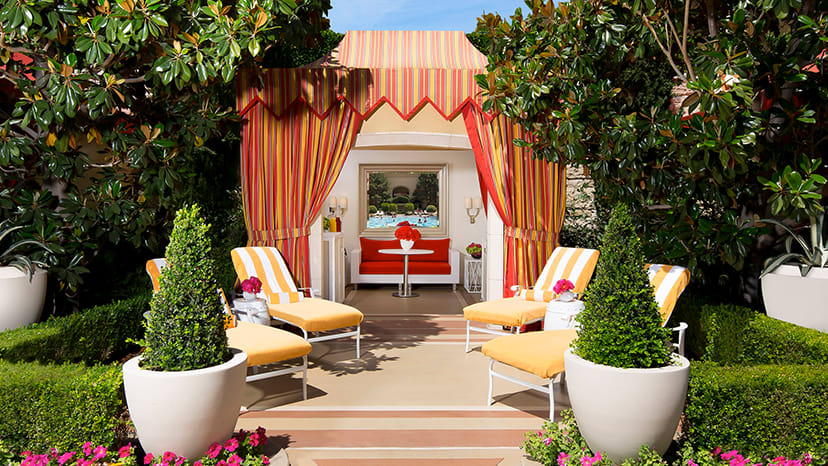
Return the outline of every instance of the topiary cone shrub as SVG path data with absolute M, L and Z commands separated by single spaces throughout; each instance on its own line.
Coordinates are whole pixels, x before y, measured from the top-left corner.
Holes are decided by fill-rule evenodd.
M 621 368 L 647 368 L 662 367 L 670 364 L 671 352 L 669 345 L 670 330 L 663 327 L 660 312 L 654 298 L 654 292 L 647 275 L 641 242 L 635 231 L 629 209 L 620 203 L 613 211 L 605 231 L 595 278 L 587 289 L 584 297 L 585 309 L 577 317 L 580 327 L 573 352 L 582 358 L 594 363 Z
M 151 311 L 147 324 L 144 342 L 146 349 L 143 354 L 142 369 L 162 371 L 179 371 L 192 370 L 219 365 L 230 359 L 223 319 L 223 310 L 217 290 L 214 262 L 211 258 L 211 244 L 207 234 L 209 227 L 202 218 L 198 206 L 185 207 L 177 212 L 166 255 L 167 267 L 162 270 L 159 278 L 160 288 L 154 295 L 150 303 Z

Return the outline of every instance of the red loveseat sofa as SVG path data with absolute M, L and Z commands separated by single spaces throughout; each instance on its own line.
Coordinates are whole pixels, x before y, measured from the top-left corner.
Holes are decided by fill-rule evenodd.
M 351 269 L 351 280 L 355 288 L 361 283 L 384 284 L 401 284 L 404 264 L 403 255 L 380 254 L 379 249 L 400 249 L 399 239 L 384 240 L 372 239 L 360 237 L 360 244 L 362 248 L 350 251 Z M 413 284 L 451 284 L 454 291 L 459 282 L 460 270 L 459 252 L 450 248 L 450 238 L 442 239 L 422 239 L 415 241 L 413 249 L 428 249 L 435 252 L 431 254 L 409 256 L 408 270 L 409 274 L 409 282 Z

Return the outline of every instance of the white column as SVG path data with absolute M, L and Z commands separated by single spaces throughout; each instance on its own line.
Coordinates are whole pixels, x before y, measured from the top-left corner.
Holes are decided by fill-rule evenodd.
M 320 290 L 321 291 L 323 287 L 322 260 L 323 249 L 322 238 L 322 223 L 320 214 L 310 227 L 309 246 L 309 254 L 310 252 L 309 262 L 311 281 L 311 288 Z
M 487 211 L 487 249 L 485 265 L 486 267 L 486 282 L 484 288 L 484 295 L 481 299 L 488 300 L 499 299 L 503 297 L 503 285 L 504 281 L 503 270 L 504 259 L 503 240 L 503 232 L 504 226 L 495 206 L 489 197 Z

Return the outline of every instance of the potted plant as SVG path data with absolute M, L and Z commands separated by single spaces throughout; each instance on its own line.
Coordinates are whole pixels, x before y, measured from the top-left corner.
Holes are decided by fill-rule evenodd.
M 689 378 L 689 360 L 673 353 L 669 346 L 670 330 L 664 328 L 647 274 L 640 240 L 635 233 L 629 210 L 621 204 L 614 209 L 605 232 L 595 278 L 586 291 L 584 298 L 585 308 L 576 318 L 579 324 L 578 337 L 564 356 L 569 397 L 580 431 L 593 451 L 601 451 L 617 462 L 636 456 L 641 446 L 646 444 L 663 455 L 674 436 L 684 405 Z
M 420 239 L 421 233 L 417 230 L 411 227 L 409 221 L 404 221 L 397 224 L 398 227 L 395 231 L 395 237 L 400 241 L 401 249 L 410 249 L 416 240 Z
M 477 243 L 471 242 L 466 248 L 466 252 L 475 259 L 480 259 L 482 255 L 482 245 Z
M 11 226 L 9 221 L 0 222 L 0 294 L 3 298 L 0 302 L 0 331 L 28 325 L 39 320 L 45 300 L 47 280 L 46 263 L 33 257 L 34 249 L 40 249 L 46 252 L 50 252 L 49 248 L 43 243 L 34 239 L 20 239 L 12 241 L 13 236 L 24 226 Z M 8 247 L 1 246 L 7 241 L 11 243 Z
M 824 221 L 825 209 L 821 202 L 822 198 L 821 190 L 827 179 L 813 172 L 822 164 L 820 159 L 810 160 L 803 155 L 800 159 L 800 167 L 805 176 L 787 166 L 780 175 L 774 175 L 771 180 L 760 179 L 766 189 L 774 193 L 769 199 L 772 215 L 783 215 L 797 222 L 805 218 L 810 219 L 807 228 L 809 241 L 788 224 L 774 219 L 763 219 L 759 221 L 779 226 L 788 234 L 785 243 L 785 252 L 767 260 L 760 277 L 767 316 L 828 333 L 828 314 L 824 305 L 828 300 L 828 232 Z M 794 251 L 794 242 L 800 250 Z
M 214 442 L 221 442 L 230 437 L 234 429 L 241 406 L 241 398 L 246 376 L 247 355 L 239 350 L 228 348 L 221 301 L 218 294 L 210 243 L 207 233 L 209 226 L 202 220 L 197 206 L 183 208 L 177 213 L 166 254 L 167 267 L 160 274 L 160 287 L 151 300 L 144 341 L 145 349 L 142 354 L 126 362 L 123 367 L 125 394 L 131 418 L 135 426 L 139 440 L 145 451 L 157 455 L 171 451 L 188 458 L 199 457 Z

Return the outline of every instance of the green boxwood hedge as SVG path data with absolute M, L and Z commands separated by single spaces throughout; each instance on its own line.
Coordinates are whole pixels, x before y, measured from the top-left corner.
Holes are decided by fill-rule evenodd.
M 129 339 L 139 339 L 143 337 L 143 313 L 148 310 L 151 292 L 147 290 L 145 294 L 78 312 L 69 316 L 57 318 L 0 334 L 0 358 L 10 362 L 37 361 L 46 364 L 59 364 L 67 362 L 93 364 L 103 362 L 111 362 L 138 348 L 136 345 L 128 342 Z
M 690 384 L 683 426 L 685 438 L 695 446 L 705 448 L 721 447 L 726 450 L 735 449 L 746 453 L 796 456 L 804 453 L 828 449 L 828 335 L 767 317 L 750 309 L 733 305 L 709 305 L 701 308 L 701 339 L 704 343 L 703 353 L 705 361 L 694 362 L 691 366 Z
M 690 382 L 683 431 L 692 445 L 703 448 L 721 447 L 725 450 L 735 449 L 743 453 L 793 456 L 828 448 L 828 365 L 784 365 L 724 366 L 710 362 L 694 362 L 691 366 Z
M 124 421 L 120 418 L 124 411 L 121 369 L 119 365 L 89 367 L 75 364 L 57 365 L 43 365 L 32 363 L 10 363 L 0 360 L 0 437 L 7 448 L 18 453 L 27 450 L 44 454 L 51 446 L 66 451 L 79 448 L 84 441 L 108 446 L 117 444 L 124 431 Z

